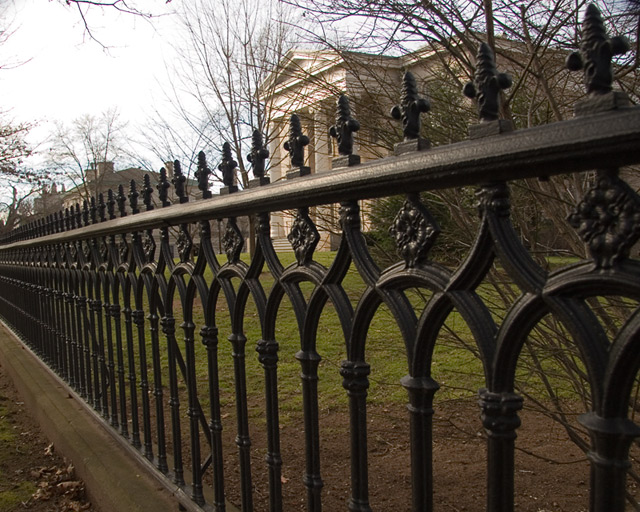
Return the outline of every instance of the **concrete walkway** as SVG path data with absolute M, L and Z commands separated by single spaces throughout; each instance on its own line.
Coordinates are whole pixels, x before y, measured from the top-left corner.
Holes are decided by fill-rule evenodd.
M 102 512 L 156 512 L 186 510 L 198 510 L 187 496 L 178 488 L 173 489 L 165 482 L 152 476 L 146 463 L 133 458 L 129 452 L 127 441 L 111 434 L 101 420 L 84 402 L 77 398 L 70 388 L 37 359 L 11 332 L 4 324 L 0 323 L 0 363 L 3 369 L 13 381 L 24 401 L 45 434 L 54 444 L 56 451 L 73 462 L 78 476 L 84 480 L 92 505 Z

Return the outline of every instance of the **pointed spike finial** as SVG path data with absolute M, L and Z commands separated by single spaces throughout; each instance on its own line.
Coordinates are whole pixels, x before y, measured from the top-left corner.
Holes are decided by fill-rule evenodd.
M 160 176 L 159 181 L 156 187 L 158 191 L 159 198 L 162 206 L 163 207 L 169 206 L 171 204 L 168 198 L 168 189 L 170 188 L 170 184 L 167 178 L 167 171 L 163 166 L 160 170 Z
M 478 52 L 474 80 L 466 84 L 463 90 L 464 95 L 468 97 L 477 99 L 479 118 L 481 122 L 487 122 L 499 120 L 500 95 L 500 91 L 511 86 L 512 82 L 511 77 L 507 74 L 498 72 L 495 65 L 495 61 L 493 52 L 488 44 L 484 42 L 480 45 Z
M 212 197 L 212 193 L 209 189 L 209 177 L 211 172 L 207 165 L 206 160 L 206 156 L 204 151 L 200 151 L 198 155 L 198 162 L 197 169 L 195 175 L 198 182 L 198 187 L 202 192 L 202 198 L 205 199 Z
M 336 120 L 336 124 L 329 129 L 329 135 L 337 139 L 338 145 L 338 154 L 346 156 L 353 154 L 353 133 L 357 132 L 360 128 L 359 122 L 351 116 L 349 99 L 346 95 L 342 95 L 337 99 Z
M 146 211 L 153 210 L 152 198 L 153 190 L 151 183 L 149 174 L 145 174 L 143 178 L 143 186 L 142 191 L 143 203 L 145 206 Z
M 402 120 L 404 139 L 406 141 L 419 138 L 420 134 L 420 114 L 430 111 L 430 103 L 425 99 L 420 97 L 418 94 L 416 81 L 414 75 L 408 71 L 403 75 L 403 85 L 400 105 L 394 106 L 391 111 L 391 116 L 397 120 Z
M 118 194 L 116 200 L 118 207 L 120 217 L 123 217 L 127 215 L 126 208 L 126 197 L 124 192 L 124 188 L 123 184 L 118 184 Z
M 269 151 L 264 146 L 262 134 L 259 129 L 253 130 L 252 139 L 252 147 L 251 152 L 247 155 L 247 159 L 252 165 L 253 176 L 258 179 L 263 178 L 265 173 L 265 161 L 269 156 Z
M 290 120 L 289 139 L 284 144 L 284 149 L 289 152 L 291 165 L 294 168 L 300 168 L 304 166 L 304 147 L 308 145 L 310 141 L 308 137 L 302 133 L 302 129 L 300 119 L 297 114 L 292 114 Z
M 231 147 L 228 142 L 224 142 L 222 149 L 222 161 L 218 168 L 222 174 L 222 178 L 223 182 L 226 187 L 233 187 L 235 179 L 235 170 L 238 164 L 232 157 Z
M 179 199 L 179 203 L 182 204 L 188 202 L 188 198 L 185 191 L 185 185 L 186 177 L 183 175 L 180 162 L 178 160 L 174 160 L 174 174 L 172 180 L 172 182 L 174 185 L 176 193 Z
M 591 96 L 597 96 L 606 94 L 612 91 L 613 73 L 611 63 L 612 57 L 626 53 L 630 47 L 628 40 L 622 36 L 608 37 L 599 9 L 593 4 L 588 4 L 582 25 L 580 50 L 569 55 L 566 62 L 567 68 L 573 71 L 584 70 L 584 81 L 587 93 Z

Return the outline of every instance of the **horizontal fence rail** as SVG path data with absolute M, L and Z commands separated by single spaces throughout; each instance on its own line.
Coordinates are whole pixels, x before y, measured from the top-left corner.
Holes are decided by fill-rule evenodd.
M 323 441 L 333 434 L 322 429 L 320 378 L 328 371 L 340 376 L 347 403 L 350 492 L 342 507 L 354 512 L 376 509 L 370 498 L 368 390 L 377 370 L 368 362 L 370 329 L 377 311 L 387 307 L 396 325 L 408 371 L 399 381 L 405 390 L 408 417 L 411 511 L 433 511 L 433 415 L 439 384 L 432 376 L 432 361 L 447 320 L 458 314 L 482 367 L 479 410 L 486 440 L 486 511 L 514 511 L 514 455 L 523 399 L 515 384 L 529 335 L 550 318 L 568 333 L 587 386 L 587 409 L 579 421 L 589 435 L 585 450 L 590 462 L 590 498 L 583 504 L 598 512 L 624 511 L 630 447 L 640 431 L 629 412 L 637 407 L 633 396 L 640 359 L 640 263 L 629 256 L 640 235 L 640 197 L 620 176 L 620 167 L 640 164 L 640 108 L 626 105 L 610 87 L 592 90 L 571 120 L 514 132 L 497 117 L 497 90 L 478 78 L 473 90 L 481 90 L 480 121 L 466 142 L 421 150 L 410 97 L 402 98 L 405 140 L 393 156 L 360 165 L 354 154 L 346 116 L 335 120 L 342 154 L 331 172 L 269 183 L 262 175 L 247 190 L 237 191 L 231 179 L 214 198 L 208 188 L 209 170 L 201 154 L 197 176 L 204 199 L 189 203 L 178 165 L 173 178 L 177 202 L 170 206 L 164 172 L 155 192 L 148 182 L 99 197 L 6 234 L 0 247 L 0 312 L 6 323 L 128 443 L 204 510 L 251 509 L 284 510 L 287 478 L 301 478 L 305 489 L 304 508 L 317 512 L 323 508 L 326 458 L 321 462 Z M 510 181 L 589 171 L 592 186 L 576 201 L 568 221 L 587 245 L 588 259 L 560 264 L 552 273 L 542 267 L 511 221 Z M 441 228 L 421 192 L 474 186 L 479 215 L 474 242 L 454 269 L 431 259 Z M 405 195 L 390 229 L 400 260 L 382 269 L 375 261 L 362 220 L 362 205 L 393 194 Z M 283 381 L 297 378 L 300 443 L 299 465 L 282 474 L 289 454 L 282 450 Z M 320 209 L 339 202 L 340 245 L 329 266 L 320 264 L 315 250 L 321 236 L 314 222 Z M 270 237 L 272 213 L 292 210 L 290 241 L 296 260 L 285 266 Z M 338 368 L 325 368 L 316 342 L 323 317 L 330 309 L 337 319 L 330 337 L 344 357 Z M 498 319 L 483 289 L 497 267 L 515 298 Z M 629 313 L 621 320 L 598 314 L 600 298 L 618 297 Z M 256 247 L 250 258 L 242 255 L 245 239 L 237 217 L 254 218 Z M 264 432 L 264 462 L 252 460 L 252 444 L 257 430 Z M 264 506 L 256 503 L 255 473 L 267 473 Z M 294 119 L 289 144 L 293 170 L 301 164 Z M 292 373 L 281 353 L 293 345 L 297 369 Z M 287 310 L 296 328 L 283 333 L 277 326 Z M 225 229 L 217 243 L 212 237 L 212 221 L 225 220 Z M 363 283 L 355 295 L 345 281 L 352 272 Z M 260 170 L 261 144 L 256 136 L 252 164 Z M 261 375 L 247 369 L 257 357 Z M 221 165 L 234 166 L 227 153 Z M 252 322 L 259 335 L 248 337 Z M 154 193 L 163 207 L 153 207 Z

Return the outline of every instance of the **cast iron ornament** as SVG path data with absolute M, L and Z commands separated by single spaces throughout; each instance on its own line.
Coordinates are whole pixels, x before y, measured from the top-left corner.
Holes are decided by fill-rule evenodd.
M 234 184 L 234 172 L 238 164 L 232 157 L 231 148 L 230 144 L 228 142 L 224 142 L 222 149 L 222 161 L 218 168 L 222 174 L 222 178 L 223 184 L 227 187 L 232 187 Z
M 304 166 L 304 147 L 308 145 L 310 141 L 306 135 L 303 135 L 300 120 L 298 115 L 292 113 L 290 121 L 289 139 L 284 144 L 284 149 L 289 152 L 290 158 L 291 166 L 295 168 L 299 168 Z
M 143 186 L 142 191 L 143 203 L 145 206 L 146 211 L 154 210 L 153 209 L 152 199 L 153 189 L 151 186 L 150 177 L 148 174 L 145 174 L 143 178 Z
M 118 253 L 120 258 L 120 262 L 123 263 L 128 260 L 129 250 L 129 246 L 125 235 L 123 234 L 120 239 L 117 245 L 118 249 Z
M 100 222 L 104 222 L 107 220 L 106 217 L 106 210 L 107 206 L 105 203 L 104 195 L 101 191 L 98 196 L 98 213 Z M 57 212 L 56 215 L 57 217 Z
M 428 253 L 440 233 L 439 225 L 420 201 L 416 194 L 410 194 L 397 215 L 389 231 L 396 244 L 398 253 L 405 261 L 407 267 L 412 268 L 427 259 Z
M 156 247 L 155 241 L 151 230 L 147 230 L 144 234 L 142 238 L 142 248 L 145 260 L 148 263 L 152 262 L 154 259 Z
M 107 261 L 108 255 L 108 247 L 104 239 L 105 238 L 101 238 L 98 244 L 98 250 L 100 257 L 100 262 L 103 263 Z
M 198 182 L 198 187 L 202 192 L 202 198 L 205 199 L 212 197 L 212 193 L 209 189 L 209 177 L 211 174 L 211 172 L 207 165 L 205 153 L 201 150 L 198 154 L 198 162 L 197 169 L 195 173 L 195 176 Z
M 463 94 L 472 99 L 477 99 L 479 118 L 480 122 L 487 122 L 499 120 L 500 95 L 500 91 L 511 86 L 512 82 L 511 77 L 507 74 L 498 72 L 496 68 L 493 52 L 488 44 L 484 42 L 480 45 L 478 52 L 474 80 L 467 83 L 463 89 Z
M 174 184 L 176 194 L 179 199 L 179 203 L 182 204 L 188 202 L 188 198 L 185 191 L 185 185 L 186 178 L 183 174 L 181 169 L 181 165 L 179 161 L 175 159 L 174 164 L 174 174 L 172 180 L 173 186 Z
M 629 43 L 626 38 L 619 36 L 608 38 L 599 9 L 593 4 L 588 4 L 582 26 L 580 50 L 569 55 L 566 62 L 567 68 L 573 71 L 584 70 L 584 81 L 587 93 L 591 96 L 602 95 L 612 91 L 613 74 L 611 60 L 613 56 L 626 53 L 629 49 Z
M 89 205 L 87 199 L 83 200 L 83 201 L 81 217 L 82 222 L 79 226 L 88 226 L 89 224 Z
M 609 268 L 628 257 L 631 247 L 640 239 L 640 197 L 622 180 L 614 173 L 599 173 L 596 184 L 589 190 L 568 219 L 569 223 L 575 228 L 582 239 L 587 245 L 588 251 L 598 268 Z
M 164 167 L 160 169 L 160 176 L 159 181 L 156 187 L 157 188 L 162 207 L 170 206 L 171 203 L 168 199 L 168 189 L 170 188 L 170 184 L 167 178 L 166 170 Z
M 116 218 L 115 210 L 115 207 L 116 203 L 113 191 L 114 190 L 110 189 L 107 192 L 107 200 L 106 204 L 107 208 L 107 213 L 110 221 L 111 220 Z
M 478 209 L 481 216 L 485 212 L 490 212 L 501 217 L 506 217 L 510 216 L 510 192 L 508 186 L 502 182 L 497 182 L 484 185 L 475 192 L 478 202 Z
M 96 199 L 93 195 L 90 199 L 90 214 L 91 224 L 96 224 L 98 221 L 97 217 L 98 211 L 98 209 Z M 49 227 L 47 224 L 47 232 L 49 232 Z M 49 220 L 48 218 L 47 216 L 47 220 Z
M 353 133 L 357 132 L 360 128 L 360 123 L 355 119 L 351 115 L 349 99 L 346 95 L 342 95 L 337 99 L 336 122 L 334 126 L 330 127 L 329 134 L 337 140 L 338 144 L 338 154 L 345 156 L 351 155 L 353 151 Z
M 185 262 L 189 260 L 193 243 L 190 235 L 185 224 L 180 227 L 179 233 L 177 237 L 175 245 L 179 255 L 181 262 Z
M 129 194 L 130 206 L 132 214 L 136 214 L 139 213 L 138 202 L 139 193 L 137 192 L 135 180 L 132 179 L 130 182 L 130 192 Z
M 308 208 L 300 208 L 297 212 L 294 220 L 292 224 L 291 230 L 287 237 L 295 253 L 298 264 L 303 265 L 308 264 L 311 260 L 315 249 L 320 239 L 317 229 L 308 214 Z
M 247 155 L 247 159 L 252 165 L 253 176 L 258 179 L 263 177 L 265 173 L 265 161 L 269 156 L 269 151 L 264 146 L 263 138 L 261 132 L 257 129 L 253 131 L 252 138 L 252 147 L 251 152 Z
M 394 106 L 391 111 L 391 116 L 397 120 L 402 120 L 404 137 L 405 141 L 416 139 L 420 136 L 420 114 L 430 111 L 430 104 L 426 99 L 419 97 L 415 78 L 413 74 L 408 71 L 404 73 L 401 100 L 400 105 Z
M 241 233 L 234 218 L 230 218 L 227 222 L 226 229 L 222 240 L 222 244 L 225 252 L 230 263 L 235 263 L 239 261 L 244 241 Z
M 123 217 L 127 215 L 126 210 L 126 197 L 124 193 L 124 187 L 122 184 L 118 185 L 118 194 L 116 199 L 120 216 L 121 217 Z

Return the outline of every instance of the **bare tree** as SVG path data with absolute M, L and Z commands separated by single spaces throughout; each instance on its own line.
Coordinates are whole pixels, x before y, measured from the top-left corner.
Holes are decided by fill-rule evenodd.
M 120 121 L 118 111 L 112 109 L 104 112 L 98 116 L 87 115 L 74 120 L 69 126 L 58 122 L 50 138 L 48 156 L 50 168 L 62 174 L 78 188 L 81 197 L 87 199 L 99 192 L 102 179 L 106 174 L 100 172 L 102 163 L 115 161 L 124 154 L 123 145 L 125 125 Z
M 277 71 L 277 65 L 292 46 L 294 33 L 291 18 L 278 1 L 243 0 L 219 3 L 212 0 L 197 0 L 180 5 L 178 14 L 186 35 L 183 41 L 178 41 L 180 57 L 172 71 L 167 94 L 174 102 L 177 117 L 198 135 L 197 140 L 206 148 L 218 155 L 225 141 L 231 145 L 238 168 L 240 186 L 248 186 L 249 170 L 246 157 L 250 148 L 252 131 L 256 129 L 262 131 L 267 145 L 269 140 L 269 105 L 265 104 L 259 89 L 268 75 Z M 211 166 L 216 179 L 222 178 L 216 166 Z M 171 144 L 179 143 L 175 136 L 171 136 Z

